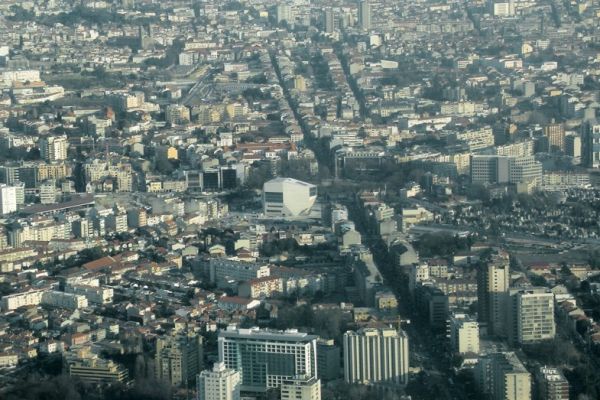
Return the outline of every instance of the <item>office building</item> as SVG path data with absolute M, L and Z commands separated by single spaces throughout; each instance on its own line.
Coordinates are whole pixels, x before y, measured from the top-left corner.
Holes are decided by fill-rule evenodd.
M 40 154 L 43 159 L 50 162 L 66 160 L 67 158 L 67 151 L 69 143 L 66 134 L 61 136 L 47 136 L 40 138 L 39 143 Z
M 585 167 L 592 168 L 600 168 L 600 124 L 598 121 L 594 120 L 584 123 L 582 126 L 582 162 Z
M 291 178 L 276 178 L 264 183 L 263 188 L 263 210 L 266 215 L 270 217 L 295 217 L 308 215 L 316 200 L 317 196 L 317 186 Z
M 461 355 L 466 354 L 479 354 L 480 347 L 479 336 L 479 325 L 477 321 L 465 314 L 455 314 L 450 317 L 449 324 L 449 333 L 450 343 L 453 351 Z
M 3 215 L 9 214 L 13 212 L 17 211 L 17 188 L 14 186 L 9 186 L 1 183 L 0 188 L 0 213 Z
M 474 371 L 476 382 L 481 390 L 495 400 L 531 400 L 531 376 L 514 352 L 507 352 L 505 353 L 494 353 L 481 357 Z
M 367 31 L 371 29 L 371 7 L 370 3 L 366 0 L 361 0 L 358 5 L 358 20 L 359 28 L 364 31 Z
M 526 182 L 536 182 L 537 184 L 541 184 L 542 178 L 542 170 L 543 172 L 542 164 L 536 160 L 534 156 L 526 156 L 522 157 L 511 157 L 509 160 L 509 183 L 513 183 L 516 184 Z
M 197 378 L 197 400 L 240 400 L 240 373 L 234 370 L 226 368 L 224 362 L 216 362 L 211 370 L 206 370 L 201 372 Z
M 434 286 L 432 282 L 426 282 L 422 284 L 418 284 L 414 292 L 415 302 L 415 306 L 418 312 L 428 320 L 429 324 L 432 329 L 441 331 L 446 330 L 449 311 L 449 300 L 448 295 L 443 292 L 440 288 Z
M 325 381 L 334 380 L 338 378 L 340 374 L 341 359 L 340 348 L 336 346 L 333 339 L 319 339 L 317 342 L 317 366 L 318 376 L 320 379 Z
M 173 336 L 159 337 L 156 342 L 155 369 L 155 373 L 157 380 L 166 382 L 173 386 L 187 386 L 195 381 L 196 375 L 202 370 L 203 362 L 203 357 L 202 336 L 191 334 L 186 335 L 182 334 L 178 334 Z
M 322 21 L 323 26 L 323 30 L 327 33 L 331 33 L 334 32 L 335 28 L 335 24 L 334 19 L 335 19 L 335 15 L 332 9 L 328 7 L 328 9 L 323 10 Z
M 509 288 L 510 278 L 510 271 L 508 254 L 502 252 L 493 256 L 492 260 L 479 268 L 477 276 L 478 282 L 478 321 L 487 327 L 487 333 L 492 335 L 503 336 L 506 334 L 506 311 L 507 293 Z
M 507 320 L 509 328 L 508 336 L 510 343 L 527 344 L 554 339 L 555 335 L 554 302 L 554 295 L 549 289 L 541 287 L 536 288 L 518 289 L 510 289 L 507 312 Z
M 534 156 L 527 156 L 519 157 L 492 155 L 472 155 L 470 166 L 471 181 L 474 183 L 487 184 L 516 184 L 526 182 L 534 182 L 541 183 L 542 177 L 542 164 L 536 160 Z
M 543 131 L 545 136 L 548 138 L 549 147 L 551 152 L 565 152 L 565 133 L 564 124 L 553 123 L 544 127 Z
M 398 331 L 392 328 L 364 328 L 358 331 L 348 331 L 343 335 L 344 380 L 350 384 L 372 384 L 376 383 L 399 384 L 406 384 L 408 380 L 409 359 L 408 346 L 408 337 L 404 331 Z
M 277 23 L 281 23 L 281 22 L 285 21 L 289 24 L 292 24 L 294 22 L 293 13 L 292 7 L 290 5 L 281 3 L 283 4 L 278 4 L 276 8 L 276 15 Z
M 582 158 L 582 140 L 581 136 L 577 135 L 569 135 L 565 137 L 565 152 L 568 156 L 572 157 L 578 161 Z
M 282 383 L 280 392 L 281 394 L 280 400 L 321 400 L 321 381 L 316 378 L 312 377 L 307 379 L 299 378 L 285 381 Z
M 280 331 L 262 330 L 258 328 L 244 329 L 229 327 L 228 329 L 219 332 L 218 344 L 219 360 L 224 363 L 227 368 L 234 369 L 240 373 L 242 391 L 263 393 L 272 388 L 280 388 L 283 383 L 301 376 L 308 379 L 317 377 L 317 337 L 294 330 Z
M 471 182 L 476 183 L 486 184 L 493 183 L 508 183 L 508 157 L 504 156 L 488 155 L 471 155 L 470 168 Z
M 565 377 L 559 369 L 545 366 L 541 366 L 537 372 L 536 377 L 538 384 L 541 399 L 546 400 L 569 400 L 569 383 Z

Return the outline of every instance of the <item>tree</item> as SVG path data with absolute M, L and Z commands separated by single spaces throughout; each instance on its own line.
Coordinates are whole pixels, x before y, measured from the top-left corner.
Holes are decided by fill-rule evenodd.
M 249 175 L 246 181 L 246 187 L 253 189 L 262 189 L 264 183 L 273 177 L 272 170 L 270 164 L 266 163 L 255 163 L 252 167 L 250 171 Z

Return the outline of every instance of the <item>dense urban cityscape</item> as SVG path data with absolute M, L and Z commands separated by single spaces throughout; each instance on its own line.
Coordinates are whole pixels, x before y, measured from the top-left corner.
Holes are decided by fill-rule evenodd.
M 0 0 L 0 399 L 13 400 L 453 400 L 600 400 L 600 301 L 600 2 L 591 0 L 215 0 Z

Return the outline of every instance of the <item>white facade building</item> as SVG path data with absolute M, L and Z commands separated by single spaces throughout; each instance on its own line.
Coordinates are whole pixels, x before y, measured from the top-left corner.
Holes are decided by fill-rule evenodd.
M 321 400 L 321 380 L 316 378 L 304 379 L 300 378 L 284 382 L 281 386 L 281 400 Z
M 211 283 L 215 283 L 220 287 L 225 287 L 237 283 L 270 276 L 270 266 L 253 262 L 243 261 L 236 258 L 211 258 L 209 262 L 209 275 Z
M 42 158 L 50 162 L 55 161 L 67 160 L 68 140 L 66 134 L 61 136 L 49 136 L 41 138 L 39 142 L 40 154 Z
M 270 217 L 295 217 L 305 215 L 309 213 L 317 198 L 317 186 L 291 178 L 276 178 L 265 183 L 263 187 L 263 210 L 266 215 Z
M 246 391 L 263 393 L 272 388 L 280 388 L 283 383 L 299 376 L 309 379 L 317 377 L 317 360 L 316 350 L 317 336 L 311 335 L 293 330 L 280 331 L 262 330 L 258 328 L 244 329 L 231 327 L 219 333 L 218 344 L 219 359 L 228 368 L 237 370 L 240 374 L 241 380 L 241 390 Z
M 200 373 L 197 378 L 197 400 L 240 400 L 240 373 L 232 369 L 228 369 L 223 362 L 219 362 L 214 364 L 213 370 L 205 370 Z
M 4 215 L 9 214 L 17 210 L 17 188 L 13 186 L 4 185 L 0 185 L 0 213 Z
M 478 354 L 480 350 L 479 331 L 479 323 L 465 314 L 456 314 L 450 317 L 449 326 L 450 341 L 453 351 L 459 354 Z
M 408 337 L 404 331 L 398 331 L 392 328 L 365 328 L 355 332 L 350 330 L 344 334 L 343 341 L 344 363 L 344 377 L 346 382 L 352 384 L 370 384 L 375 383 L 404 384 L 408 383 L 409 362 Z

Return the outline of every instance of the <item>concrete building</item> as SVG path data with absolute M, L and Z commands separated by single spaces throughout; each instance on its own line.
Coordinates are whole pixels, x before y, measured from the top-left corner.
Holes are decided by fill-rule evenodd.
M 318 379 L 313 377 L 305 379 L 300 377 L 295 379 L 285 381 L 282 383 L 280 392 L 281 394 L 280 400 L 321 400 L 321 381 Z
M 543 131 L 545 136 L 548 138 L 549 147 L 551 152 L 558 152 L 556 151 L 565 152 L 565 133 L 564 124 L 553 123 L 544 127 Z
M 102 305 L 103 304 L 108 304 L 112 303 L 114 294 L 113 288 L 107 287 L 85 285 L 77 284 L 72 285 L 67 285 L 65 288 L 65 292 L 85 296 L 89 303 Z
M 51 290 L 53 291 L 45 291 L 42 295 L 41 300 L 41 304 L 46 306 L 59 308 L 63 308 L 71 310 L 76 310 L 82 308 L 88 307 L 88 302 L 85 296 L 57 291 Z
M 506 335 L 506 303 L 510 280 L 510 271 L 508 254 L 501 253 L 494 256 L 490 262 L 481 266 L 477 273 L 478 285 L 478 321 L 487 327 L 487 334 L 503 336 Z
M 510 183 L 515 184 L 525 182 L 536 182 L 541 185 L 542 171 L 542 165 L 532 156 L 515 157 L 509 156 L 487 155 L 472 155 L 470 166 L 471 181 L 474 183 L 487 184 L 506 184 Z
M 44 292 L 41 288 L 36 290 L 31 290 L 23 292 L 6 295 L 1 298 L 0 304 L 3 311 L 9 311 L 14 310 L 20 307 L 29 306 L 36 306 L 40 304 L 42 300 L 42 296 Z
M 371 30 L 371 6 L 368 0 L 361 0 L 358 5 L 358 24 L 361 30 L 366 31 Z
M 40 138 L 39 142 L 40 154 L 43 159 L 50 162 L 66 160 L 69 143 L 66 134 L 61 136 L 47 136 Z
M 565 153 L 569 156 L 575 158 L 579 163 L 582 156 L 582 140 L 581 136 L 577 135 L 569 135 L 565 137 Z
M 176 104 L 171 104 L 166 107 L 165 114 L 165 118 L 167 122 L 173 125 L 180 125 L 184 124 L 189 123 L 191 118 L 190 116 L 190 112 L 189 108 L 184 105 Z
M 495 400 L 531 400 L 531 376 L 514 352 L 507 352 L 505 353 L 495 353 L 484 356 L 480 359 L 474 370 L 476 381 L 481 390 Z
M 285 21 L 290 25 L 294 23 L 294 16 L 292 7 L 287 4 L 281 3 L 277 5 L 276 10 L 276 15 L 277 23 L 281 23 L 281 22 Z
M 281 331 L 260 330 L 259 328 L 243 329 L 229 327 L 228 329 L 219 332 L 218 344 L 219 360 L 225 363 L 225 367 L 237 370 L 241 377 L 241 390 L 250 392 L 263 393 L 272 388 L 280 388 L 283 383 L 299 376 L 309 379 L 317 377 L 317 337 L 293 330 Z
M 364 328 L 356 332 L 350 330 L 344 334 L 343 341 L 344 363 L 344 378 L 347 383 L 354 384 L 372 384 L 376 383 L 399 384 L 406 384 L 408 380 L 409 359 L 408 346 L 408 337 L 404 331 L 398 331 L 392 328 Z
M 66 363 L 68 372 L 70 376 L 75 377 L 88 384 L 94 384 L 121 383 L 126 381 L 128 376 L 128 372 L 126 368 L 109 360 L 105 360 L 95 356 L 92 356 L 84 358 L 69 358 Z
M 237 290 L 240 297 L 244 297 L 256 299 L 268 298 L 284 294 L 284 289 L 283 278 L 266 276 L 266 277 L 254 279 L 241 283 Z
M 206 370 L 201 372 L 197 377 L 197 400 L 240 400 L 240 373 L 232 369 L 228 369 L 223 362 L 216 362 L 211 370 Z
M 0 213 L 3 215 L 9 214 L 17 210 L 17 188 L 14 186 L 10 186 L 3 184 L 0 187 Z
M 195 380 L 198 373 L 202 370 L 203 362 L 203 357 L 202 336 L 190 334 L 188 335 L 178 334 L 174 336 L 161 337 L 157 339 L 155 361 L 155 372 L 157 380 L 166 382 L 173 386 L 186 386 Z
M 541 397 L 544 400 L 569 400 L 569 383 L 561 371 L 557 368 L 553 368 L 545 366 L 541 366 L 537 372 L 536 377 Z
M 554 313 L 554 295 L 549 289 L 541 287 L 521 289 L 511 289 L 509 292 L 508 308 L 507 306 L 508 338 L 511 343 L 527 344 L 541 341 L 554 339 L 556 331 Z
M 217 284 L 217 286 L 222 288 L 232 286 L 236 286 L 238 282 L 241 282 L 270 276 L 270 269 L 268 265 L 253 262 L 243 261 L 236 258 L 227 258 L 220 257 L 209 259 L 209 274 L 210 282 Z
M 326 8 L 328 9 L 323 10 L 322 19 L 323 29 L 326 33 L 330 33 L 334 32 L 335 28 L 335 16 L 334 11 L 330 8 Z
M 290 178 L 276 178 L 265 183 L 263 187 L 263 210 L 265 214 L 270 217 L 295 217 L 308 215 L 317 198 L 317 186 Z
M 333 339 L 319 339 L 317 342 L 317 363 L 318 377 L 325 381 L 334 380 L 338 378 L 340 374 L 341 357 L 340 348 L 336 346 Z
M 592 168 L 600 168 L 600 122 L 593 120 L 582 125 L 582 162 L 585 167 Z
M 463 314 L 455 314 L 450 317 L 449 324 L 449 334 L 451 346 L 453 351 L 459 354 L 479 354 L 480 349 L 479 334 L 479 323 L 467 315 Z

